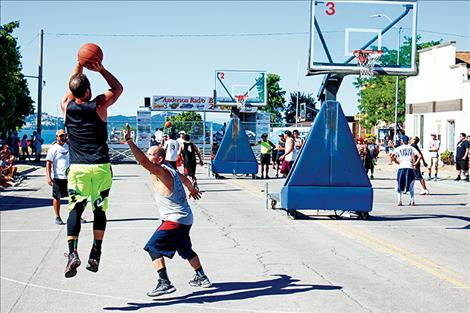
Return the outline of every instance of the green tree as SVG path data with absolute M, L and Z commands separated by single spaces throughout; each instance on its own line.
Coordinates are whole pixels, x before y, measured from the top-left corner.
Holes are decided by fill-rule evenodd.
M 281 123 L 283 119 L 282 114 L 284 110 L 285 101 L 284 97 L 286 92 L 281 88 L 279 83 L 281 79 L 279 75 L 272 73 L 267 73 L 267 86 L 268 94 L 267 103 L 266 107 L 262 108 L 261 110 L 271 113 L 271 122 L 276 123 Z
M 394 124 L 395 114 L 395 92 L 396 76 L 385 76 L 379 75 L 368 79 L 361 78 L 357 78 L 354 84 L 360 97 L 358 107 L 360 115 L 360 119 L 359 123 L 369 131 L 374 126 L 380 121 L 390 124 Z M 401 128 L 405 119 L 405 83 L 406 77 L 399 77 L 398 108 L 398 123 Z M 400 53 L 400 64 L 406 64 L 407 60 L 410 60 L 411 50 L 411 38 L 406 38 L 405 43 L 401 46 Z M 389 50 L 385 47 L 381 48 L 384 52 L 380 60 L 381 64 L 396 64 L 397 50 Z M 440 44 L 442 40 L 438 41 L 433 41 L 422 43 L 417 43 L 417 50 L 419 50 Z M 416 41 L 420 41 L 420 36 L 418 36 Z M 420 54 L 417 54 L 417 63 L 419 62 L 418 58 Z
M 202 118 L 200 114 L 195 112 L 182 112 L 182 113 L 169 117 L 168 119 L 171 123 L 171 132 L 177 132 L 184 131 L 192 137 L 191 139 L 195 139 L 203 134 L 203 125 Z
M 25 117 L 33 112 L 32 99 L 30 98 L 29 91 L 26 80 L 21 72 L 22 66 L 20 61 L 21 57 L 16 39 L 12 36 L 13 30 L 19 26 L 19 22 L 11 22 L 0 27 L 0 113 L 0 137 L 5 137 L 7 131 L 16 130 L 23 126 Z
M 306 121 L 313 121 L 316 115 L 317 111 L 315 107 L 315 98 L 310 94 L 300 93 L 298 99 L 299 97 L 299 111 L 300 109 L 300 103 L 305 103 L 306 107 Z M 285 112 L 285 119 L 287 124 L 291 124 L 296 122 L 295 117 L 296 113 L 297 99 L 298 92 L 290 92 L 290 100 L 286 107 Z

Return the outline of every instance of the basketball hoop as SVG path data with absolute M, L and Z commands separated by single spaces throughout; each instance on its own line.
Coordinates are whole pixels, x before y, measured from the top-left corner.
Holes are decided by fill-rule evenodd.
M 374 74 L 373 68 L 377 63 L 383 53 L 383 50 L 354 50 L 353 53 L 360 67 L 360 78 L 371 78 Z
M 248 95 L 236 95 L 235 98 L 236 98 L 237 106 L 238 109 L 241 110 L 245 108 L 245 102 L 248 97 Z

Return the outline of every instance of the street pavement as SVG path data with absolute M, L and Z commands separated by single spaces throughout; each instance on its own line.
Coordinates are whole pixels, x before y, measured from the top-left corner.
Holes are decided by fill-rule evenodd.
M 190 201 L 195 217 L 195 222 L 191 232 L 193 244 L 213 285 L 210 289 L 192 288 L 187 284 L 193 273 L 187 262 L 177 257 L 167 262 L 170 279 L 177 289 L 175 293 L 154 299 L 146 296 L 146 292 L 154 287 L 157 276 L 143 247 L 160 222 L 148 173 L 136 164 L 113 165 L 114 176 L 108 215 L 108 221 L 99 273 L 90 273 L 82 263 L 75 278 L 63 278 L 66 259 L 63 255 L 67 250 L 66 226 L 55 226 L 50 196 L 51 191 L 46 181 L 44 168 L 40 167 L 27 174 L 27 179 L 18 187 L 0 191 L 1 241 L 1 312 L 122 312 L 127 311 L 150 312 L 365 312 L 470 312 L 470 184 L 446 179 L 428 182 L 430 196 L 416 196 L 416 206 L 397 207 L 394 189 L 395 166 L 388 166 L 382 158 L 374 179 L 374 207 L 369 220 L 359 220 L 345 213 L 341 219 L 332 219 L 330 211 L 303 211 L 303 216 L 296 220 L 289 219 L 284 210 L 274 210 L 266 205 L 266 183 L 270 192 L 280 191 L 284 179 L 255 180 L 228 175 L 222 181 L 207 176 L 207 168 L 198 169 L 199 185 L 204 195 L 200 201 Z M 92 223 L 84 223 L 78 246 L 82 262 L 86 263 L 92 240 Z M 84 219 L 92 220 L 93 216 L 88 206 Z M 64 200 L 61 215 L 67 217 Z M 408 203 L 408 195 L 404 195 L 404 204 Z M 417 183 L 417 195 L 421 191 Z

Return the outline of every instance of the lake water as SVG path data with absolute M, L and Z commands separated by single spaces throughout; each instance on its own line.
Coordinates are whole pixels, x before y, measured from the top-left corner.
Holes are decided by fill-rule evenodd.
M 54 129 L 46 129 L 42 130 L 42 136 L 44 140 L 44 144 L 52 144 L 55 142 L 56 138 L 55 133 L 56 135 L 56 130 Z M 29 140 L 31 137 L 31 136 L 35 130 L 36 129 L 21 129 L 18 134 L 20 140 L 22 139 L 23 135 L 27 135 Z

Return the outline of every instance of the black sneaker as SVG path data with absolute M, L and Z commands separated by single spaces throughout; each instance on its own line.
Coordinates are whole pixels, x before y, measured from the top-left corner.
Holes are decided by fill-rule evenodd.
M 80 260 L 77 252 L 76 251 L 70 254 L 64 253 L 64 257 L 65 255 L 68 259 L 68 261 L 65 270 L 65 277 L 68 278 L 74 277 L 77 273 L 76 267 L 77 268 L 81 265 L 81 261 Z
M 453 180 L 455 181 L 459 181 L 462 179 L 460 178 L 462 177 L 458 176 Z
M 60 217 L 56 217 L 55 222 L 55 224 L 60 225 L 65 225 L 65 224 Z
M 147 291 L 147 296 L 152 297 L 156 297 L 161 295 L 168 294 L 172 293 L 176 291 L 176 288 L 172 285 L 170 281 L 165 279 L 158 279 L 158 283 L 156 287 L 152 290 L 148 292 Z
M 87 223 L 87 222 L 84 218 L 80 218 L 80 222 L 83 223 Z
M 464 181 L 469 182 L 470 180 L 468 175 L 464 180 Z
M 189 281 L 189 285 L 193 287 L 199 287 L 208 288 L 212 286 L 212 284 L 206 275 L 202 276 L 195 274 L 193 278 Z
M 100 257 L 101 255 L 101 251 L 99 251 L 94 247 L 92 247 L 89 258 L 88 263 L 86 267 L 86 269 L 92 272 L 97 272 L 99 268 Z

